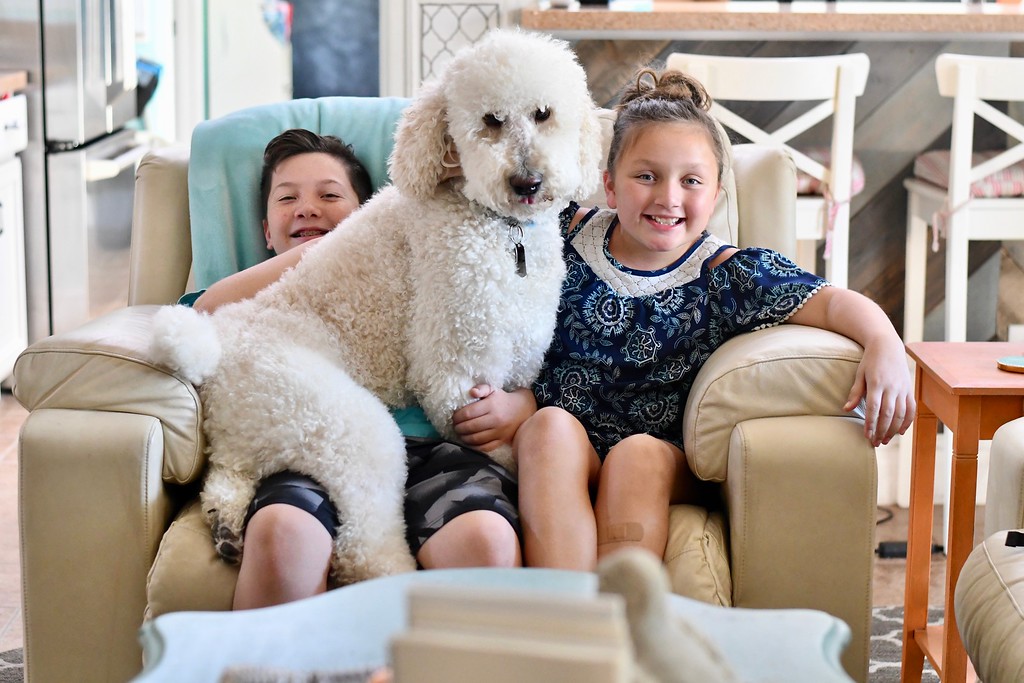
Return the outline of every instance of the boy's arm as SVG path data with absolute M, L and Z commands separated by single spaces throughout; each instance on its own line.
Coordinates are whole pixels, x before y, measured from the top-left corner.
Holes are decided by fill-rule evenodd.
M 312 240 L 292 249 L 214 283 L 195 302 L 192 307 L 203 312 L 211 313 L 221 306 L 252 297 L 262 289 L 280 279 L 283 273 L 297 264 L 307 249 L 318 241 Z
M 864 353 L 844 410 L 853 410 L 863 397 L 866 403 L 865 435 L 874 446 L 887 443 L 897 434 L 905 433 L 916 415 L 916 402 L 903 344 L 885 313 L 873 301 L 854 291 L 836 287 L 825 287 L 805 302 L 802 308 L 789 318 L 788 322 L 831 330 L 854 340 L 863 347 Z
M 470 396 L 477 400 L 454 412 L 452 418 L 453 426 L 456 433 L 463 442 L 485 452 L 489 452 L 501 445 L 511 445 L 518 427 L 537 410 L 536 400 L 531 390 L 526 387 L 509 392 L 487 385 L 478 385 L 470 390 Z

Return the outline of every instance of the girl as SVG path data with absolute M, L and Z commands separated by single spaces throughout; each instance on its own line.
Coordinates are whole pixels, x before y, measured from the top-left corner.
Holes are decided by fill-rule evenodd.
M 883 311 L 860 293 L 834 287 L 771 250 L 734 248 L 705 232 L 720 188 L 725 150 L 709 110 L 711 100 L 701 85 L 680 72 L 644 70 L 623 95 L 613 133 L 604 181 L 609 211 L 584 210 L 572 204 L 563 215 L 568 269 L 553 344 L 533 390 L 507 393 L 483 385 L 473 390 L 479 401 L 456 412 L 457 430 L 467 443 L 487 450 L 499 442 L 512 440 L 519 469 L 519 504 L 524 537 L 524 559 L 528 565 L 592 570 L 600 557 L 626 547 L 642 547 L 662 558 L 667 540 L 669 504 L 699 501 L 701 492 L 682 451 L 682 410 L 695 375 L 712 352 L 734 335 L 787 322 L 829 329 L 857 341 L 865 351 L 844 409 L 851 410 L 866 398 L 865 436 L 876 446 L 907 430 L 916 409 L 902 343 Z

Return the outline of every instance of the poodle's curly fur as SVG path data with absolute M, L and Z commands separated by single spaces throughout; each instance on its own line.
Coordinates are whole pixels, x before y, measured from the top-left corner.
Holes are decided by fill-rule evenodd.
M 530 386 L 552 337 L 564 268 L 558 215 L 570 199 L 585 199 L 597 187 L 601 133 L 583 70 L 565 42 L 516 30 L 498 30 L 454 56 L 441 77 L 423 86 L 399 123 L 389 169 L 393 182 L 305 254 L 300 264 L 254 298 L 205 315 L 180 306 L 161 309 L 154 325 L 154 352 L 160 360 L 200 387 L 210 463 L 201 499 L 222 557 L 238 558 L 244 517 L 259 480 L 284 468 L 311 476 L 324 485 L 341 518 L 332 560 L 332 575 L 338 584 L 415 569 L 404 535 L 403 499 L 406 474 L 404 440 L 388 409 L 418 402 L 441 435 L 454 439 L 450 414 L 469 401 L 468 389 L 481 382 L 510 389 Z M 527 274 L 518 274 L 510 230 L 521 223 Z M 455 152 L 462 167 L 462 177 L 445 180 L 444 156 Z M 506 448 L 491 455 L 501 463 L 513 464 Z

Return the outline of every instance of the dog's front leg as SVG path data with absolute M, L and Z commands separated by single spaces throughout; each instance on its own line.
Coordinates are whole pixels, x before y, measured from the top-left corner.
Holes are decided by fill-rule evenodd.
M 240 563 L 243 548 L 243 525 L 248 506 L 254 495 L 258 482 L 255 477 L 243 475 L 211 462 L 201 495 L 202 508 L 210 526 L 216 551 L 226 561 L 233 564 Z

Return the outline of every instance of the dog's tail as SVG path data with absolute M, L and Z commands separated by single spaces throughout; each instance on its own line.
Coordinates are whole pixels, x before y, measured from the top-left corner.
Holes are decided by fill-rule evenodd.
M 220 361 L 222 349 L 215 326 L 210 316 L 185 306 L 164 306 L 153 318 L 151 349 L 154 360 L 167 366 L 192 383 L 198 385 L 212 375 Z

